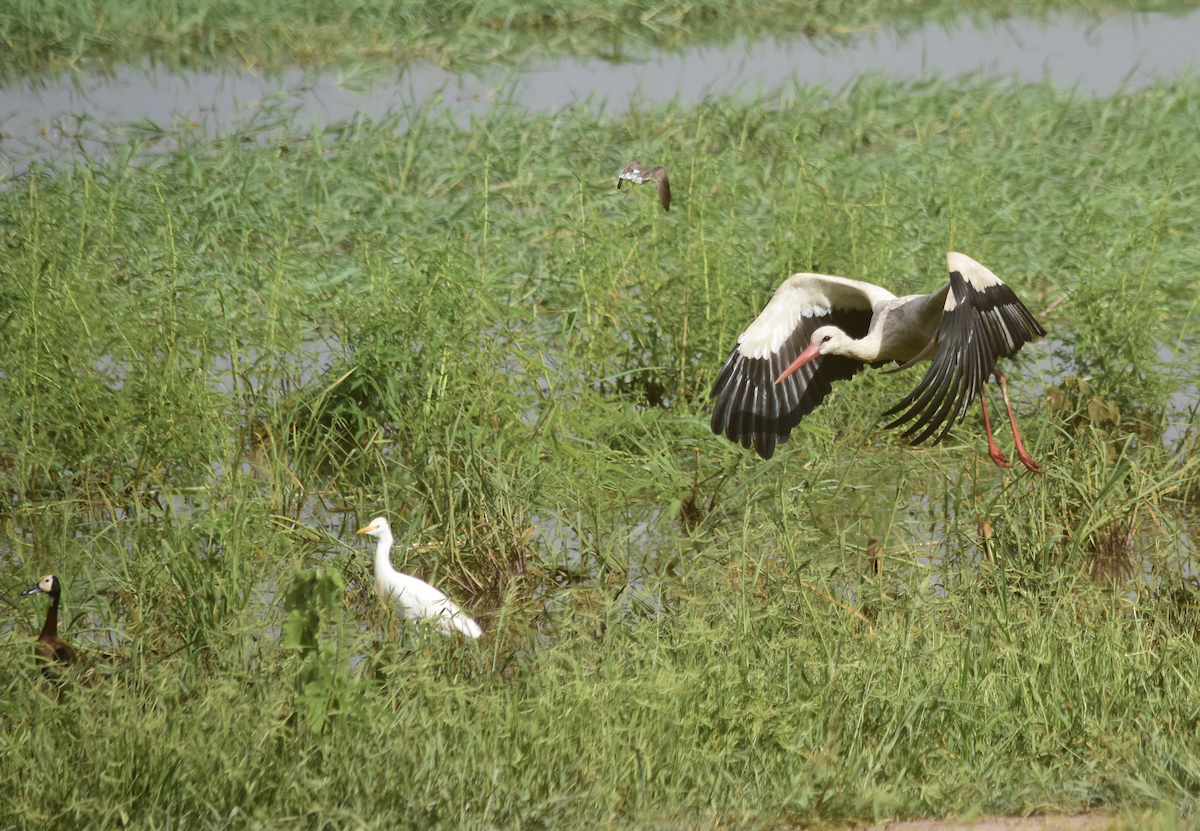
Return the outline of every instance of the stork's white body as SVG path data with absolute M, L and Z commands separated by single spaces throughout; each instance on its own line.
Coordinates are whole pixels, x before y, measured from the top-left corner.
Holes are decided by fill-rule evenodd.
M 770 359 L 796 333 L 799 320 L 829 316 L 834 309 L 869 309 L 872 315 L 866 337 L 858 339 L 847 337 L 845 347 L 836 354 L 866 363 L 894 360 L 904 362 L 918 355 L 936 336 L 949 287 L 949 282 L 938 291 L 927 295 L 909 295 L 898 297 L 881 287 L 865 282 L 829 275 L 804 273 L 794 275 L 781 284 L 764 310 L 738 339 L 741 355 L 758 359 Z
M 390 553 L 394 540 L 389 524 L 384 517 L 377 517 L 371 524 L 357 532 L 371 535 L 377 540 L 374 564 L 375 586 L 380 599 L 393 604 L 403 617 L 418 620 L 428 620 L 434 623 L 442 634 L 449 635 L 456 631 L 471 639 L 479 638 L 482 633 L 480 626 L 440 590 L 419 578 L 399 572 L 391 564 Z

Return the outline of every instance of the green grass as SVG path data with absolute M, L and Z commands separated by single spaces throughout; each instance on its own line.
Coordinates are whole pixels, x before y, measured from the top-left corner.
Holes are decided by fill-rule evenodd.
M 1190 567 L 1195 506 L 1194 421 L 1169 396 L 1195 387 L 1196 195 L 1200 174 L 1196 79 L 1099 102 L 1038 87 L 895 85 L 868 79 L 842 98 L 804 87 L 775 98 L 597 116 L 587 110 L 537 117 L 500 107 L 465 129 L 421 112 L 380 124 L 357 120 L 308 135 L 179 137 L 178 153 L 152 156 L 133 142 L 102 161 L 36 165 L 0 190 L 0 533 L 6 638 L 0 643 L 0 816 L 5 827 L 607 827 L 779 827 L 881 818 L 1086 809 L 1192 820 L 1200 791 L 1199 614 Z M 1000 472 L 986 460 L 977 411 L 939 448 L 908 449 L 877 417 L 920 377 L 866 372 L 839 389 L 768 463 L 710 435 L 707 391 L 737 335 L 789 272 L 814 269 L 924 292 L 942 283 L 948 249 L 975 256 L 1014 287 L 1053 335 L 1009 371 L 1041 477 Z M 383 511 L 400 531 L 394 561 L 467 601 L 488 632 L 476 646 L 421 636 L 396 624 L 372 598 L 369 554 L 350 532 Z M 89 655 L 89 667 L 57 683 L 40 677 L 27 637 L 39 629 L 45 601 L 16 594 L 50 570 L 65 581 L 63 634 Z M 665 214 L 647 189 L 616 192 L 615 172 L 634 154 L 669 167 L 676 202 Z M 1051 350 L 1088 386 L 1049 376 Z M 884 540 L 883 575 L 867 569 L 869 539 Z
M 832 34 L 882 26 L 912 27 L 932 18 L 949 22 L 964 15 L 962 4 L 935 0 L 875 0 L 868 2 L 797 0 L 759 4 L 735 0 L 656 3 L 645 0 L 588 0 L 475 2 L 431 0 L 368 3 L 319 0 L 303 3 L 257 3 L 244 0 L 137 0 L 133 2 L 12 0 L 0 6 L 0 76 L 12 77 L 73 68 L 103 69 L 130 62 L 140 64 L 146 57 L 171 66 L 227 66 L 231 60 L 250 67 L 270 69 L 297 64 L 376 64 L 423 59 L 451 68 L 470 68 L 497 61 L 518 64 L 533 56 L 561 53 L 598 55 L 618 59 L 645 51 L 782 33 Z M 1132 11 L 1189 11 L 1195 4 L 1163 0 L 1140 2 L 1104 0 L 1070 3 L 1053 0 L 993 0 L 972 4 L 969 14 L 994 19 L 1017 15 L 1081 14 L 1092 18 Z

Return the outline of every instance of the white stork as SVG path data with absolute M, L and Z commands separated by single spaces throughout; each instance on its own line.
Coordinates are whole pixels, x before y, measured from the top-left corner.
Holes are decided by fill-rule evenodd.
M 769 460 L 778 442 L 786 442 L 793 428 L 822 402 L 836 381 L 850 378 L 866 364 L 881 366 L 890 360 L 902 363 L 894 372 L 930 358 L 931 366 L 912 392 L 883 415 L 904 411 L 888 428 L 915 421 L 904 435 L 917 445 L 941 429 L 933 443 L 940 442 L 954 423 L 962 420 L 972 399 L 980 397 L 990 456 L 1000 468 L 1012 466 L 998 448 L 992 433 L 984 390 L 988 377 L 995 374 L 1005 401 L 1019 459 L 1031 472 L 1044 472 L 1025 450 L 1008 396 L 1004 374 L 995 366 L 998 358 L 1014 356 L 1023 345 L 1047 334 L 1009 287 L 984 266 L 959 252 L 947 254 L 950 282 L 931 294 L 897 297 L 879 286 L 841 277 L 802 273 L 793 275 L 781 285 L 758 318 L 741 335 L 711 392 L 716 401 L 710 428 Z

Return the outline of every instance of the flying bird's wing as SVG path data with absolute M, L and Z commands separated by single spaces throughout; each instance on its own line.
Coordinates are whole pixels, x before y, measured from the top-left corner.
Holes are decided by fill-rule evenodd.
M 665 167 L 660 165 L 651 172 L 651 177 L 655 179 L 658 198 L 665 210 L 669 211 L 671 199 L 671 194 L 669 182 Z
M 772 457 L 776 444 L 787 441 L 793 428 L 825 398 L 835 381 L 851 378 L 863 365 L 860 361 L 833 355 L 818 356 L 779 384 L 774 381 L 810 343 L 813 332 L 824 325 L 836 325 L 856 339 L 866 336 L 875 306 L 894 297 L 879 287 L 839 277 L 814 274 L 795 274 L 781 285 L 758 318 L 742 333 L 713 387 L 711 395 L 716 401 L 711 423 L 712 431 L 748 448 L 752 446 L 764 460 Z
M 994 371 L 999 358 L 1013 356 L 1026 344 L 1047 334 L 1009 287 L 984 266 L 962 254 L 952 252 L 946 256 L 950 274 L 950 290 L 947 295 L 937 336 L 939 348 L 927 372 L 911 393 L 884 414 L 891 415 L 907 410 L 887 426 L 898 426 L 916 420 L 904 434 L 906 438 L 921 433 L 910 442 L 918 445 L 942 428 L 933 443 L 940 443 L 954 423 L 961 421 L 970 403 L 980 392 Z

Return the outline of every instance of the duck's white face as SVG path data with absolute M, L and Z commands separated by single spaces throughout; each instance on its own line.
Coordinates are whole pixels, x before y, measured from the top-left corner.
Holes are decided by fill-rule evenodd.
M 39 592 L 50 593 L 55 583 L 56 578 L 53 574 L 42 576 L 35 585 L 22 592 L 22 596 L 28 595 Z
M 390 527 L 388 522 L 385 517 L 380 516 L 371 521 L 371 523 L 355 532 L 358 534 L 367 534 L 374 537 L 377 537 L 386 532 L 390 532 Z

